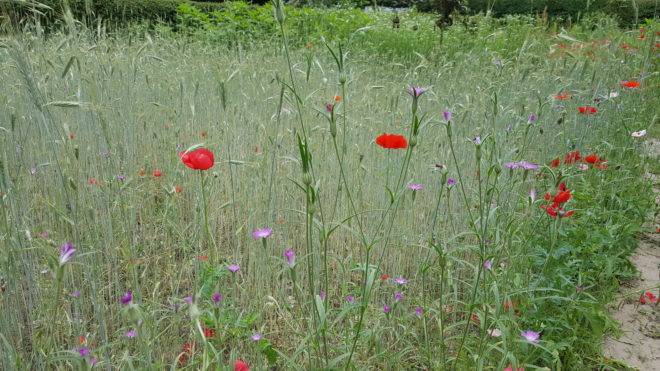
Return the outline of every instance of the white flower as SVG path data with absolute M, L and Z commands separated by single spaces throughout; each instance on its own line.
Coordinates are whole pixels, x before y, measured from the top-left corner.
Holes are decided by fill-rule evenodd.
M 640 131 L 634 132 L 631 134 L 633 138 L 634 137 L 641 137 L 645 135 L 646 135 L 647 131 L 646 130 L 642 130 Z

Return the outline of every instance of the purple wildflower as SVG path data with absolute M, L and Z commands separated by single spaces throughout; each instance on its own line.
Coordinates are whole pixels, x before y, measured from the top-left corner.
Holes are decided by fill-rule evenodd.
M 426 91 L 429 89 L 420 87 L 417 88 L 413 87 L 408 87 L 407 89 L 410 95 L 415 99 L 416 99 L 420 96 Z
M 524 331 L 526 332 L 521 332 L 521 336 L 525 338 L 528 341 L 535 343 L 539 343 L 540 341 L 539 339 L 540 335 L 539 333 L 532 331 Z
M 518 163 L 509 162 L 505 162 L 504 165 L 505 166 L 511 169 L 514 169 L 520 166 L 519 165 Z
M 75 298 L 78 298 L 80 296 L 80 292 L 76 291 L 75 291 L 71 293 L 71 296 Z
M 124 334 L 124 336 L 127 338 L 133 338 L 137 336 L 137 332 L 135 331 L 129 331 Z
M 477 145 L 481 145 L 482 143 L 482 141 L 480 135 L 476 135 L 473 139 L 473 142 Z
M 536 165 L 523 161 L 522 161 L 518 163 L 519 166 L 526 170 L 532 170 L 540 168 L 538 167 L 540 166 Z
M 333 109 L 333 105 L 329 103 L 326 106 L 326 111 L 327 109 L 328 113 L 331 113 Z
M 450 111 L 446 110 L 443 113 L 445 120 L 446 121 L 448 122 L 451 121 L 452 117 L 452 113 Z
M 35 168 L 31 168 L 30 171 L 30 173 L 34 175 L 35 174 L 37 173 L 37 169 Z
M 387 305 L 384 305 L 383 307 L 383 311 L 384 313 L 388 313 L 390 309 L 391 308 Z
M 420 185 L 411 184 L 407 185 L 407 188 L 411 189 L 415 191 L 424 189 L 425 188 L 421 185 Z
M 391 280 L 395 283 L 400 284 L 407 284 L 408 281 L 406 279 L 402 278 L 394 278 Z
M 420 307 L 416 307 L 415 310 L 416 313 L 419 318 L 421 318 L 423 314 L 423 309 Z
M 131 290 L 128 290 L 125 294 L 120 300 L 120 303 L 123 304 L 132 304 L 132 294 Z
M 90 364 L 94 365 L 94 364 L 98 363 L 98 359 L 96 358 L 91 358 L 90 360 Z
M 59 258 L 60 265 L 62 265 L 66 263 L 72 259 L 76 254 L 76 250 L 72 243 L 68 242 L 66 243 L 60 247 L 61 254 L 60 255 L 60 260 Z
M 251 336 L 252 340 L 257 341 L 261 340 L 263 338 L 261 334 L 256 333 Z
M 323 300 L 324 300 L 326 296 L 326 292 L 325 291 L 321 291 L 319 294 L 319 297 Z
M 508 126 L 507 124 L 506 130 L 507 132 L 511 132 L 513 130 L 513 126 L 509 124 Z
M 120 180 L 124 180 L 126 177 L 123 175 L 119 175 L 116 177 Z
M 192 297 L 188 296 L 182 299 L 183 301 L 189 304 L 192 304 L 193 300 Z
M 227 268 L 233 273 L 234 273 L 240 269 L 241 268 L 237 265 L 229 265 Z
M 346 298 L 349 304 L 353 304 L 355 300 L 355 297 L 351 295 L 347 296 Z
M 394 296 L 395 301 L 398 302 L 402 300 L 403 300 L 404 296 L 403 293 L 395 293 Z
M 86 358 L 89 354 L 89 348 L 85 347 L 78 349 L 78 353 L 80 354 L 81 358 Z
M 455 178 L 448 178 L 447 180 L 447 184 L 448 188 L 450 188 L 455 184 L 456 180 Z
M 218 293 L 214 293 L 212 296 L 214 305 L 218 306 L 221 299 L 222 299 L 222 295 Z
M 256 238 L 266 238 L 270 236 L 272 234 L 272 230 L 268 229 L 269 228 L 265 228 L 263 229 L 255 230 L 253 233 L 253 237 Z
M 576 289 L 578 292 L 582 292 L 584 291 L 584 287 L 580 285 L 578 285 L 577 287 L 576 285 Z
M 286 250 L 284 254 L 287 261 L 287 266 L 290 266 L 288 267 L 293 268 L 296 264 L 296 258 L 294 250 L 289 249 L 287 250 Z
M 492 264 L 492 260 L 488 260 L 486 261 L 485 261 L 483 265 L 487 270 L 491 270 Z
M 530 191 L 530 197 L 532 204 L 535 200 L 535 198 L 537 194 L 537 192 L 535 188 L 532 188 Z
M 18 152 L 22 151 L 22 148 L 20 146 L 16 146 L 18 147 L 15 147 L 16 152 Z
M 528 124 L 530 124 L 534 121 L 536 120 L 537 116 L 534 114 L 532 114 L 528 120 Z
M 45 270 L 41 270 L 40 273 L 41 274 L 47 274 L 49 272 L 48 269 L 43 269 Z
M 110 153 L 106 151 L 107 152 L 103 152 L 102 155 L 104 157 L 109 157 L 110 155 Z
M 41 233 L 41 237 L 44 238 L 48 238 L 49 236 L 50 235 L 46 232 L 42 232 L 44 233 Z

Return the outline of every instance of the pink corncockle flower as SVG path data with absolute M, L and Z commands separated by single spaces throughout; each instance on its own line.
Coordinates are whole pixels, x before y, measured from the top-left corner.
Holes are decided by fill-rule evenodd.
M 319 291 L 319 297 L 323 300 L 324 300 L 326 296 L 326 292 L 325 291 L 321 291 L 320 293 Z
M 404 297 L 403 293 L 395 293 L 394 296 L 394 298 L 396 302 L 400 302 Z
M 451 121 L 452 117 L 452 113 L 450 111 L 446 110 L 443 113 L 445 120 L 446 121 L 448 122 Z
M 578 168 L 581 171 L 585 171 L 589 169 L 589 166 L 585 164 L 580 164 Z
M 35 174 L 37 173 L 37 169 L 35 168 L 31 168 L 30 171 L 30 173 L 34 175 Z
M 333 105 L 329 103 L 326 106 L 326 111 L 327 109 L 328 113 L 331 113 L 333 110 Z
M 40 273 L 41 274 L 46 274 L 50 271 L 47 269 L 43 269 L 45 270 L 41 270 Z
M 501 330 L 497 329 L 488 329 L 487 332 L 490 335 L 494 337 L 500 337 L 502 334 Z
M 535 121 L 537 117 L 536 114 L 532 114 L 528 120 L 528 124 L 534 123 L 532 122 Z
M 393 277 L 392 282 L 399 284 L 407 284 L 408 281 L 406 279 L 402 278 L 394 278 Z
M 132 304 L 132 294 L 131 290 L 128 290 L 125 294 L 120 300 L 120 303 L 123 304 Z
M 80 296 L 80 292 L 76 291 L 75 291 L 71 293 L 71 296 L 75 298 L 78 298 Z
M 61 266 L 71 260 L 75 256 L 77 252 L 75 248 L 71 242 L 67 242 L 59 248 L 61 252 L 59 262 Z
M 536 332 L 532 331 L 525 331 L 520 333 L 520 335 L 526 339 L 528 341 L 534 343 L 538 343 L 542 340 L 538 339 L 540 338 L 540 334 Z
M 79 353 L 81 358 L 86 358 L 89 354 L 89 349 L 88 347 L 84 347 L 79 349 L 78 348 L 78 353 Z
M 420 307 L 416 307 L 415 310 L 416 313 L 419 318 L 421 318 L 423 315 L 423 309 Z
M 120 180 L 124 180 L 126 177 L 123 175 L 119 175 L 116 177 Z
M 537 194 L 537 192 L 535 188 L 532 188 L 530 191 L 530 198 L 532 203 L 534 202 Z
M 241 268 L 237 265 L 229 265 L 227 268 L 233 273 L 234 273 L 240 269 Z
M 273 233 L 271 229 L 265 228 L 263 229 L 255 230 L 253 233 L 253 237 L 258 239 L 259 238 L 266 238 L 270 236 Z
M 412 87 L 408 87 L 407 89 L 410 95 L 415 99 L 416 99 L 429 89 L 428 88 L 416 87 L 418 88 Z
M 355 300 L 355 297 L 351 295 L 348 295 L 346 298 L 346 299 L 349 304 L 353 304 Z
M 425 188 L 421 185 L 410 184 L 406 186 L 408 187 L 407 188 L 411 189 L 415 191 L 421 190 Z
M 133 338 L 137 336 L 137 332 L 135 331 L 129 331 L 124 334 L 124 336 L 127 338 Z
M 296 264 L 295 258 L 296 259 L 294 250 L 289 249 L 287 250 L 286 250 L 284 254 L 286 259 L 287 263 L 286 263 L 288 267 L 293 268 Z
M 633 137 L 642 137 L 646 135 L 647 131 L 646 130 L 642 130 L 640 131 L 634 132 L 630 135 Z
M 483 265 L 487 270 L 491 270 L 492 266 L 492 260 L 486 260 L 483 264 Z
M 260 334 L 256 333 L 251 336 L 252 340 L 257 341 L 261 340 L 264 337 Z
M 214 293 L 213 295 L 212 293 L 213 302 L 215 306 L 218 306 L 220 301 L 221 301 L 222 297 L 222 295 L 218 293 Z
M 448 178 L 447 181 L 447 187 L 450 188 L 456 183 L 456 179 L 454 178 Z
M 383 307 L 383 311 L 384 313 L 388 313 L 390 311 L 390 307 L 388 305 L 384 305 Z
M 46 232 L 42 232 L 44 233 L 41 233 L 41 237 L 44 238 L 48 238 L 49 236 L 50 235 Z
M 192 304 L 193 300 L 192 297 L 188 296 L 189 297 L 184 297 L 182 300 L 187 303 L 190 304 Z

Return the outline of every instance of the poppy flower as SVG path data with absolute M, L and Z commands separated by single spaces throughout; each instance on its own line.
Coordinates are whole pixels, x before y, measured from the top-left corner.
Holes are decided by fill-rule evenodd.
M 599 160 L 595 162 L 594 165 L 595 168 L 603 169 L 607 169 L 608 168 L 607 163 L 606 165 L 607 160 Z
M 338 102 L 342 100 L 343 99 L 339 96 L 335 96 L 334 99 L 335 102 Z
M 559 94 L 555 96 L 556 99 L 560 99 L 561 100 L 570 98 L 570 97 L 569 93 L 565 93 L 563 94 Z
M 379 277 L 383 280 L 387 280 L 389 277 L 388 275 L 384 274 Z
M 555 159 L 550 163 L 550 167 L 555 168 L 559 167 L 560 163 L 560 159 L 558 158 Z
M 141 170 L 137 173 L 141 176 L 144 176 L 145 175 L 145 171 Z
M 657 297 L 650 292 L 645 292 L 644 296 L 645 295 L 652 303 L 658 303 L 659 300 L 658 297 Z
M 594 155 L 590 155 L 585 157 L 585 161 L 589 163 L 595 163 L 599 160 L 598 156 Z
M 641 83 L 636 81 L 623 81 L 621 84 L 622 87 L 629 88 L 635 88 L 641 86 Z
M 569 154 L 568 153 L 564 161 L 564 164 L 571 164 L 578 161 L 582 161 L 582 157 L 581 159 L 579 150 L 574 152 Z
M 646 304 L 646 298 L 642 297 L 640 299 L 640 303 L 642 304 Z
M 204 329 L 204 337 L 207 338 L 214 338 L 215 332 L 213 329 L 205 328 Z
M 193 169 L 198 170 L 206 170 L 210 168 L 214 165 L 214 156 L 212 152 L 206 149 L 202 148 L 191 152 L 180 152 L 179 155 L 183 163 L 187 166 Z
M 156 177 L 161 177 L 162 175 L 162 173 L 161 172 L 157 170 L 153 170 L 153 175 Z
M 176 193 L 180 193 L 182 192 L 182 188 L 180 187 L 176 187 L 175 190 Z
M 552 200 L 553 203 L 564 203 L 571 199 L 571 195 L 570 190 L 566 191 L 560 191 Z
M 203 137 L 205 137 L 207 135 L 206 132 L 202 132 L 201 135 Z
M 195 343 L 191 343 L 189 344 L 185 344 L 182 351 L 180 356 L 179 357 L 179 362 L 185 362 L 189 356 L 191 356 L 195 346 Z
M 384 134 L 376 138 L 376 142 L 379 146 L 390 149 L 403 149 L 407 148 L 407 143 L 406 139 L 402 136 L 398 135 L 389 135 L 385 132 Z
M 250 371 L 250 369 L 248 365 L 244 362 L 240 360 L 237 360 L 234 364 L 234 371 Z
M 581 114 L 595 114 L 597 111 L 597 109 L 593 107 L 587 106 L 585 107 L 578 107 L 580 115 Z

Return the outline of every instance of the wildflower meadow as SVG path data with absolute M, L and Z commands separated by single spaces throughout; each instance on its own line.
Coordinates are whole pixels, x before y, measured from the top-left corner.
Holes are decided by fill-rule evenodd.
M 135 25 L 117 30 L 70 21 L 49 32 L 36 26 L 0 37 L 0 271 L 0 370 L 176 370 L 628 370 L 626 365 L 602 354 L 603 336 L 620 331 L 607 309 L 624 282 L 637 274 L 628 257 L 635 251 L 646 215 L 656 207 L 649 173 L 660 171 L 657 160 L 647 157 L 645 141 L 658 138 L 660 24 L 649 19 L 636 28 L 621 27 L 607 18 L 587 17 L 567 25 L 537 15 L 496 18 L 484 13 L 438 30 L 430 14 L 411 12 L 393 29 L 388 12 L 337 10 L 337 32 L 301 33 L 306 15 L 277 1 L 267 6 L 269 31 L 255 35 L 216 31 L 230 23 L 194 28 L 199 13 L 184 8 L 180 27 Z M 658 311 L 659 287 L 649 287 L 631 299 Z

